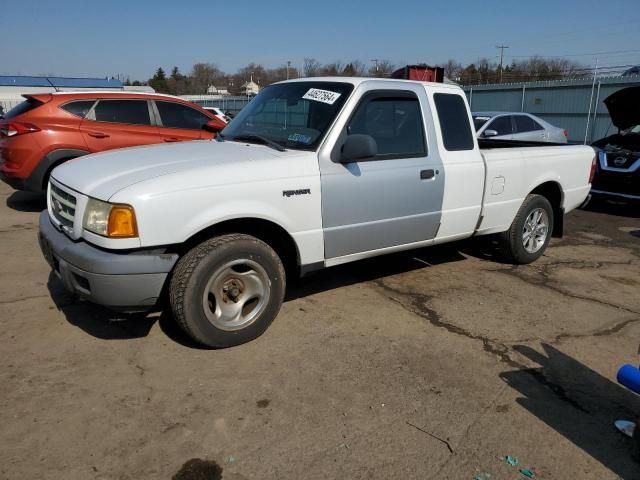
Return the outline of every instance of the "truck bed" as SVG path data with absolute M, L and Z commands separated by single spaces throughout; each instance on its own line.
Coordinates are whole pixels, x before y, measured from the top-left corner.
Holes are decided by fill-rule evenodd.
M 507 148 L 530 147 L 559 146 L 568 146 L 572 144 L 564 143 L 543 142 L 533 141 L 505 140 L 499 140 L 488 138 L 490 139 L 478 139 L 478 144 L 480 149 L 498 149 Z
M 561 208 L 566 212 L 575 208 L 584 200 L 589 188 L 589 172 L 594 156 L 594 150 L 589 146 L 540 142 L 486 140 L 480 142 L 481 152 L 485 165 L 485 190 L 483 202 L 483 217 L 479 230 L 479 234 L 503 231 L 510 225 L 526 195 L 545 182 L 554 184 L 561 199 Z
M 488 138 L 490 139 L 478 139 L 478 144 L 480 149 L 501 149 L 508 148 L 531 147 L 558 146 L 571 146 L 571 144 L 563 143 L 544 142 L 532 141 L 504 140 L 499 140 Z

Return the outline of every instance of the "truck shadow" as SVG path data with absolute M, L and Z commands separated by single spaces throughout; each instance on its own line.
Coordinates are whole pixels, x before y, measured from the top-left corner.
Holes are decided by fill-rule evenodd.
M 51 297 L 59 311 L 63 313 L 70 324 L 81 329 L 93 337 L 105 340 L 116 340 L 142 338 L 148 335 L 153 325 L 158 319 L 158 314 L 142 315 L 126 315 L 111 311 L 97 305 L 82 301 L 67 291 L 60 280 L 51 272 L 48 279 L 47 284 Z
M 550 345 L 542 344 L 544 355 L 527 346 L 517 346 L 513 349 L 537 364 L 541 367 L 505 372 L 499 375 L 505 382 L 522 395 L 516 402 L 621 478 L 638 478 L 639 467 L 631 457 L 632 441 L 616 431 L 612 423 L 618 419 L 637 420 L 640 416 L 640 397 L 630 392 Z
M 160 305 L 154 312 L 146 314 L 121 314 L 93 304 L 80 300 L 66 290 L 55 274 L 50 273 L 47 284 L 51 296 L 58 310 L 64 314 L 68 322 L 93 337 L 105 340 L 125 340 L 146 337 L 156 322 L 164 333 L 172 340 L 188 348 L 203 349 L 207 348 L 191 340 L 173 320 L 170 309 L 165 305 Z M 439 264 L 465 260 L 459 249 L 462 244 L 450 244 L 383 256 L 343 265 L 319 271 L 304 278 L 291 281 L 287 289 L 285 302 L 323 291 L 327 291 L 362 282 L 374 280 Z
M 47 208 L 46 203 L 46 195 L 43 193 L 38 193 L 22 191 L 15 191 L 7 197 L 6 206 L 16 211 L 25 212 L 39 212 Z
M 469 248 L 465 243 L 450 243 L 450 244 L 428 247 L 421 249 L 380 256 L 316 271 L 303 278 L 290 280 L 285 297 L 285 302 L 321 292 L 328 291 L 359 283 L 380 279 L 386 277 L 419 269 L 427 268 L 435 265 L 465 260 L 466 258 L 461 252 L 461 247 Z

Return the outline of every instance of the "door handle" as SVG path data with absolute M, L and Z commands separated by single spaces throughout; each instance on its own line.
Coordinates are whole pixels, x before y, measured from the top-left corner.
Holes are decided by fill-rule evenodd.
M 438 170 L 428 169 L 426 170 L 421 170 L 420 173 L 420 179 L 423 180 L 427 180 L 432 179 L 436 176 L 435 175 L 439 173 Z
M 88 134 L 88 135 L 95 138 L 108 138 L 109 136 L 110 135 L 100 132 L 96 132 L 90 131 L 86 133 Z
M 169 138 L 164 138 L 164 142 L 178 142 L 181 140 L 178 138 L 173 137 Z

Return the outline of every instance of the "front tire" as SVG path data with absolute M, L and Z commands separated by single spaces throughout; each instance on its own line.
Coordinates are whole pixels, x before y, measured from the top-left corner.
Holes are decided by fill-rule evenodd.
M 174 318 L 187 335 L 203 345 L 220 348 L 238 345 L 257 338 L 265 331 L 277 315 L 282 304 L 286 286 L 285 271 L 281 260 L 271 247 L 257 238 L 243 234 L 226 234 L 206 241 L 195 247 L 180 259 L 171 278 L 169 296 Z
M 531 194 L 526 197 L 515 218 L 509 230 L 502 234 L 503 252 L 507 260 L 516 264 L 528 264 L 538 259 L 545 251 L 550 241 L 554 223 L 553 208 L 545 197 L 535 194 Z

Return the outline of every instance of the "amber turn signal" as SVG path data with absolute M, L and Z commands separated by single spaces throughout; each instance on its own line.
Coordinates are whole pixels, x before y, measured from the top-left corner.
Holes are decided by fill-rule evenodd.
M 138 236 L 138 232 L 134 209 L 127 205 L 113 205 L 110 211 L 109 215 L 107 232 L 107 236 L 111 238 L 130 238 Z

